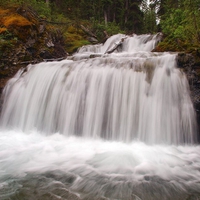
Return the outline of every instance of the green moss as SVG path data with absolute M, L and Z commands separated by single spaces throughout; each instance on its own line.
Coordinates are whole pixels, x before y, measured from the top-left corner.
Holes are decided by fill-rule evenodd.
M 84 45 L 90 44 L 91 43 L 86 40 L 75 40 L 73 41 L 72 41 L 68 43 L 67 42 L 66 48 L 68 53 L 73 53 L 74 52 L 80 47 Z
M 12 49 L 14 45 L 12 41 L 13 40 L 6 40 L 0 39 L 0 57 L 4 55 L 2 54 L 6 54 L 9 50 L 10 52 L 11 47 Z
M 86 40 L 86 36 L 84 32 L 82 30 L 75 28 L 77 27 L 69 26 L 65 33 L 64 34 L 64 38 L 66 46 L 66 50 L 68 53 L 72 53 L 74 52 L 80 47 L 84 45 L 90 44 L 90 42 Z

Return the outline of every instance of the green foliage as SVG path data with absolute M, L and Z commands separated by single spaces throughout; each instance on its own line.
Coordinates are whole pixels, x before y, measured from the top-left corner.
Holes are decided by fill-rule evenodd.
M 120 26 L 118 25 L 114 22 L 109 22 L 107 26 L 106 25 L 105 29 L 109 35 L 113 35 L 119 33 L 125 33 L 125 31 L 121 30 Z
M 0 34 L 0 40 L 9 40 L 13 38 L 14 38 L 13 34 L 7 30 L 8 31 L 3 32 L 5 33 Z
M 199 8 L 200 4 L 200 0 L 193 0 L 195 1 L 187 0 L 179 1 L 171 0 L 167 0 L 165 6 L 165 11 L 164 15 L 162 15 L 160 24 L 162 29 L 162 31 L 167 37 L 166 39 L 172 43 L 174 43 L 174 47 L 184 50 L 192 49 L 191 46 L 199 46 L 200 38 L 200 13 Z M 180 48 L 176 47 L 178 46 L 182 48 Z
M 51 17 L 51 8 L 49 4 L 45 3 L 45 1 L 41 0 L 5 0 L 7 1 L 3 0 L 0 0 L 0 5 L 4 7 L 8 7 L 12 5 L 17 5 L 15 6 L 20 5 L 31 6 L 38 14 L 44 17 L 49 18 Z
M 182 45 L 184 50 L 186 48 L 191 44 L 198 47 L 200 40 L 200 0 L 120 0 L 45 0 L 0 0 L 0 5 L 9 7 L 11 5 L 22 5 L 31 6 L 38 14 L 42 18 L 44 18 L 50 21 L 62 23 L 66 25 L 51 25 L 54 26 L 58 26 L 67 37 L 66 37 L 72 51 L 77 48 L 81 43 L 85 44 L 86 42 L 84 34 L 79 31 L 80 24 L 87 24 L 86 26 L 95 34 L 100 41 L 105 37 L 104 32 L 105 30 L 110 35 L 118 33 L 131 33 L 133 32 L 137 34 L 142 33 L 156 33 L 159 25 L 161 31 L 162 31 L 169 41 L 174 43 L 170 49 L 178 49 Z M 68 35 L 68 31 L 67 29 L 71 24 L 76 30 Z M 0 31 L 4 31 L 2 28 L 7 28 L 7 27 L 2 26 Z M 78 39 L 77 34 L 82 37 Z M 71 37 L 73 42 L 69 41 Z M 77 40 L 77 44 L 73 41 Z M 71 48 L 74 44 L 75 48 Z M 165 41 L 164 47 L 167 43 Z M 158 25 L 158 21 L 161 23 Z
M 78 24 L 83 20 L 90 20 L 90 18 L 94 18 L 95 21 L 99 23 L 97 30 L 104 29 L 102 22 L 109 27 L 107 31 L 111 34 L 117 32 L 121 29 L 132 32 L 139 33 L 141 32 L 143 23 L 142 22 L 143 18 L 142 17 L 143 14 L 140 8 L 140 3 L 141 5 L 142 0 L 133 1 L 125 0 L 64 0 L 5 0 L 0 0 L 0 4 L 8 6 L 12 4 L 32 6 L 31 7 L 38 13 L 40 17 L 49 19 L 52 21 L 60 21 L 58 20 L 64 21 L 64 18 L 69 18 Z
M 148 0 L 143 0 L 141 5 L 141 9 L 143 13 L 143 20 L 142 33 L 154 33 L 158 32 L 158 27 L 157 20 L 159 17 L 158 11 L 159 12 L 161 7 L 161 3 L 163 3 L 159 0 L 152 0 L 149 2 L 146 1 Z
M 101 22 L 99 22 L 93 18 L 91 18 L 92 26 L 91 28 L 92 30 L 100 41 L 105 37 L 104 32 L 105 31 L 109 34 L 107 35 L 112 35 L 120 33 L 124 33 L 123 29 L 122 31 L 121 29 L 119 25 L 118 25 L 114 22 L 108 22 L 107 26 L 103 21 Z
M 157 32 L 156 16 L 155 10 L 148 9 L 144 12 L 143 21 L 143 32 L 146 33 L 153 33 Z
M 37 1 L 35 0 L 31 0 L 31 1 L 29 0 L 27 3 L 27 0 L 26 1 L 27 5 L 29 1 L 30 3 L 30 7 L 31 5 L 35 11 L 36 10 L 39 15 L 42 15 L 48 18 L 51 18 L 51 10 L 50 6 L 43 1 L 41 0 Z
M 90 44 L 87 40 L 83 39 L 85 38 L 79 34 L 78 34 L 76 29 L 72 27 L 70 27 L 69 30 L 64 33 L 65 42 L 66 44 L 66 48 L 68 53 L 73 53 L 80 47 L 84 45 Z
M 165 20 L 161 21 L 161 25 L 163 33 L 175 39 L 182 39 L 180 40 L 187 39 L 184 37 L 186 37 L 184 32 L 185 32 L 184 26 L 185 24 L 185 13 L 179 8 L 177 9 L 171 9 L 171 10 L 168 16 Z
M 5 51 L 10 50 L 10 48 L 12 48 L 17 41 L 17 38 L 12 35 L 14 34 L 10 33 L 12 32 L 6 31 L 2 34 L 0 34 L 0 57 L 2 56 Z

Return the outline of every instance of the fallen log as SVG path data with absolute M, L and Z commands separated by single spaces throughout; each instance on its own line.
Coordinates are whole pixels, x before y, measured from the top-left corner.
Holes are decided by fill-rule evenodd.
M 46 62 L 51 61 L 60 61 L 66 59 L 66 57 L 60 57 L 62 58 L 50 59 L 44 59 L 42 60 Z
M 97 39 L 97 36 L 89 30 L 89 29 L 82 25 L 80 25 L 81 29 L 87 33 L 89 35 Z
M 109 54 L 113 52 L 117 49 L 122 46 L 122 44 L 127 37 L 123 38 L 119 41 L 117 43 L 116 41 L 114 45 L 111 49 L 105 50 L 107 51 L 103 54 Z

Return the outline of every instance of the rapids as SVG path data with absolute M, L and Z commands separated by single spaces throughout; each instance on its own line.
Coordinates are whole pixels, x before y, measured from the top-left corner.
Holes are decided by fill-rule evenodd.
M 152 53 L 151 51 L 160 40 L 160 34 L 152 35 L 135 35 L 129 36 L 118 34 L 108 39 L 105 44 L 91 45 L 80 48 L 77 53 L 65 60 L 58 62 L 45 62 L 34 65 L 30 65 L 25 69 L 21 69 L 7 84 L 3 92 L 3 104 L 0 119 L 0 199 L 22 200 L 69 199 L 106 199 L 139 200 L 165 200 L 196 199 L 200 198 L 200 147 L 197 143 L 197 128 L 195 112 L 190 97 L 189 86 L 185 74 L 176 67 L 176 53 Z

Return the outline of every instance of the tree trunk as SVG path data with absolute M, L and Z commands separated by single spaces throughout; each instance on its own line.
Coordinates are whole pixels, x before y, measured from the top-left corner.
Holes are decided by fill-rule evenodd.
M 107 27 L 108 20 L 108 16 L 106 10 L 104 8 L 104 16 L 105 24 Z
M 49 6 L 49 0 L 45 0 L 47 6 Z
M 127 23 L 128 19 L 128 10 L 129 0 L 126 0 L 125 3 L 125 20 L 124 18 L 125 25 Z

